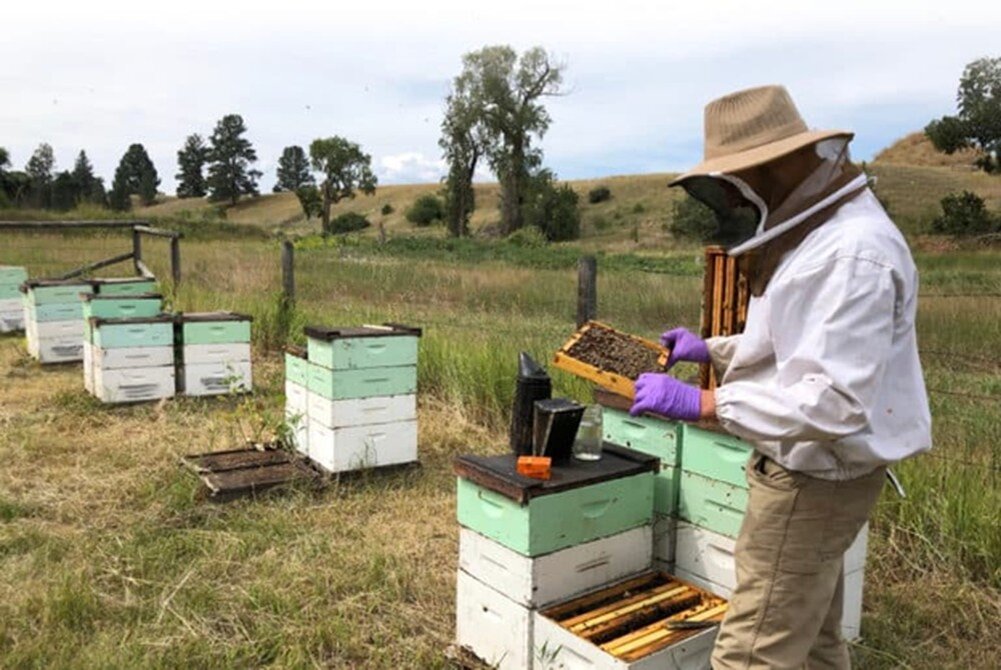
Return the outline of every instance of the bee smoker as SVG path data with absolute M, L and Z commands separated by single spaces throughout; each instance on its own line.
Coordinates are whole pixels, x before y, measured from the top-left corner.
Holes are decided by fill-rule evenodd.
M 536 401 L 551 398 L 552 382 L 547 372 L 525 352 L 519 354 L 519 368 L 513 404 L 509 439 L 512 452 L 518 455 L 532 455 L 534 406 Z

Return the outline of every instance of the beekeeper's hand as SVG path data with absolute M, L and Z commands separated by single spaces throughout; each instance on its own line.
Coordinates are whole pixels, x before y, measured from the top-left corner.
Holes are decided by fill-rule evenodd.
M 710 363 L 710 355 L 706 342 L 695 334 L 684 328 L 678 327 L 663 333 L 660 338 L 661 344 L 670 350 L 667 368 L 669 369 L 679 361 L 684 361 L 700 363 Z
M 673 419 L 695 422 L 703 417 L 703 406 L 702 391 L 695 387 L 679 381 L 667 374 L 645 373 L 640 375 L 635 384 L 636 392 L 635 399 L 630 411 L 631 416 L 638 416 L 648 411 Z

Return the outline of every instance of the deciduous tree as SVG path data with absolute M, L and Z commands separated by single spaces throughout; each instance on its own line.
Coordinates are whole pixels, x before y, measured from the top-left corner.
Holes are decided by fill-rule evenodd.
M 489 140 L 486 156 L 501 185 L 501 205 L 502 229 L 505 235 L 523 226 L 526 189 L 532 174 L 541 164 L 541 151 L 533 145 L 534 139 L 543 137 L 552 119 L 541 102 L 542 97 L 560 95 L 564 65 L 557 62 L 540 47 L 530 49 L 520 56 L 510 46 L 490 46 L 463 56 L 463 71 L 453 82 L 453 90 L 468 100 L 472 113 L 482 121 L 484 134 Z
M 377 184 L 377 179 L 371 168 L 371 157 L 363 152 L 359 145 L 339 136 L 316 139 L 311 143 L 309 151 L 313 168 L 324 176 L 320 186 L 320 191 L 323 198 L 322 213 L 323 229 L 327 230 L 330 224 L 330 210 L 332 205 L 344 199 L 353 199 L 357 191 L 370 195 L 374 194 Z
M 143 145 L 138 142 L 130 145 L 120 161 L 115 173 L 111 194 L 109 194 L 109 203 L 112 208 L 121 211 L 130 209 L 129 195 L 138 195 L 144 205 L 154 204 L 160 181 L 156 170 Z
M 241 195 L 258 195 L 257 180 L 263 174 L 250 166 L 257 161 L 256 152 L 250 142 L 243 135 L 247 130 L 241 115 L 231 114 L 223 117 L 217 124 L 210 138 L 211 149 L 209 154 L 208 185 L 210 200 L 217 201 L 229 200 L 234 206 Z
M 959 149 L 971 147 L 980 150 L 981 155 L 977 160 L 977 166 L 989 173 L 1001 171 L 1001 58 L 982 58 L 968 64 L 961 77 L 957 94 L 958 115 L 946 116 L 931 122 L 925 128 L 926 134 L 938 150 L 950 154 Z
M 30 203 L 36 207 L 44 208 L 51 205 L 51 187 L 54 176 L 55 162 L 54 153 L 51 146 L 47 143 L 41 143 L 26 163 L 25 171 L 30 181 Z

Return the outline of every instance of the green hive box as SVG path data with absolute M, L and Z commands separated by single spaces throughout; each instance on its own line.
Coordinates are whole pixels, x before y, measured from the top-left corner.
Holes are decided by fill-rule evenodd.
M 653 507 L 653 472 L 644 472 L 566 491 L 532 498 L 524 505 L 463 478 L 458 478 L 457 513 L 459 523 L 523 555 L 536 556 L 577 545 L 651 523 Z
M 606 407 L 602 407 L 602 421 L 605 440 L 616 444 L 659 457 L 665 466 L 676 466 L 680 464 L 681 452 L 678 445 L 678 437 L 679 425 L 669 421 L 642 416 L 633 418 L 626 412 Z
M 308 380 L 309 376 L 308 363 L 305 358 L 290 352 L 285 352 L 285 373 L 286 381 L 292 382 L 300 385 L 304 387 L 308 387 Z
M 28 282 L 28 301 L 35 305 L 40 305 L 56 303 L 74 303 L 80 301 L 80 294 L 89 294 L 94 292 L 90 283 L 81 282 L 46 281 L 45 280 Z
M 682 434 L 681 466 L 683 470 L 746 489 L 748 486 L 744 468 L 753 450 L 750 444 L 738 438 L 728 434 L 705 430 L 691 425 L 682 425 Z
M 339 327 L 308 326 L 304 329 L 308 339 L 308 358 L 310 362 L 334 370 L 412 366 L 417 364 L 418 350 L 418 340 L 421 335 L 421 329 L 395 324 L 388 324 L 384 326 Z
M 26 310 L 29 320 L 40 323 L 43 322 L 77 320 L 84 317 L 84 309 L 82 304 L 79 301 L 67 303 L 50 303 L 38 305 L 27 303 Z
M 10 266 L 2 265 L 0 268 L 0 285 L 12 285 L 16 287 L 27 280 L 27 273 L 24 267 L 16 266 Z
M 251 317 L 244 315 L 226 312 L 215 313 L 186 313 L 181 315 L 181 336 L 183 345 L 204 344 L 249 343 L 251 339 Z
M 678 506 L 681 471 L 680 467 L 662 466 L 660 471 L 654 475 L 654 511 L 659 514 L 670 516 L 676 516 L 678 512 Z
M 92 319 L 88 322 L 92 333 L 90 338 L 95 347 L 108 349 L 113 348 L 165 346 L 172 346 L 174 341 L 173 332 L 173 319 L 168 316 L 147 318 L 105 319 Z
M 153 294 L 157 293 L 157 282 L 152 279 L 137 278 L 135 279 L 106 279 L 95 281 L 97 294 L 104 296 L 127 296 L 143 294 Z
M 743 488 L 683 471 L 680 478 L 678 513 L 679 517 L 696 525 L 729 537 L 736 537 L 742 523 L 748 500 L 748 491 Z
M 152 317 L 160 314 L 162 303 L 162 296 L 153 294 L 147 294 L 143 296 L 102 297 L 92 296 L 85 298 L 82 307 L 84 318 L 135 318 Z
M 19 286 L 19 284 L 14 283 L 6 284 L 0 283 L 0 300 L 10 300 L 17 299 L 22 297 Z
M 308 367 L 308 390 L 331 400 L 339 400 L 413 394 L 417 387 L 417 369 L 416 365 L 382 368 L 368 368 L 348 370 L 334 370 L 309 362 Z

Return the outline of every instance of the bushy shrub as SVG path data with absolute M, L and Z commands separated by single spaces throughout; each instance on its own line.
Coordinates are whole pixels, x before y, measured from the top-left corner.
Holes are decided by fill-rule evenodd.
M 445 209 L 444 204 L 440 198 L 432 194 L 426 194 L 419 197 L 410 208 L 407 209 L 405 216 L 408 221 L 422 227 L 443 222 L 445 214 Z
M 539 228 L 533 225 L 529 225 L 513 232 L 505 238 L 506 242 L 520 248 L 537 248 L 545 246 L 547 242 L 546 236 Z
M 588 202 L 591 204 L 595 204 L 606 201 L 611 199 L 611 190 L 606 186 L 602 185 L 592 189 L 588 193 Z
M 581 218 L 579 206 L 579 195 L 568 185 L 556 186 L 556 177 L 549 169 L 542 169 L 532 176 L 523 209 L 525 226 L 533 225 L 540 229 L 549 241 L 561 241 L 578 239 L 580 235 Z
M 308 220 L 315 216 L 319 216 L 322 211 L 322 197 L 317 187 L 312 184 L 307 186 L 303 186 L 295 190 L 295 194 L 300 204 L 306 218 Z
M 381 209 L 381 213 L 383 216 L 387 216 L 391 214 L 395 211 L 391 204 L 388 203 L 383 205 Z
M 718 228 L 716 216 L 710 208 L 693 198 L 687 195 L 672 204 L 671 219 L 667 227 L 670 233 L 677 238 L 696 240 L 702 242 L 709 241 L 715 234 Z
M 983 199 L 971 192 L 965 190 L 960 193 L 953 193 L 944 197 L 940 202 L 943 214 L 932 221 L 932 231 L 958 237 L 988 233 L 998 229 L 1000 223 L 987 209 Z
M 361 230 L 370 226 L 371 224 L 366 217 L 356 212 L 346 212 L 332 219 L 328 227 L 324 232 L 332 234 L 346 233 Z

